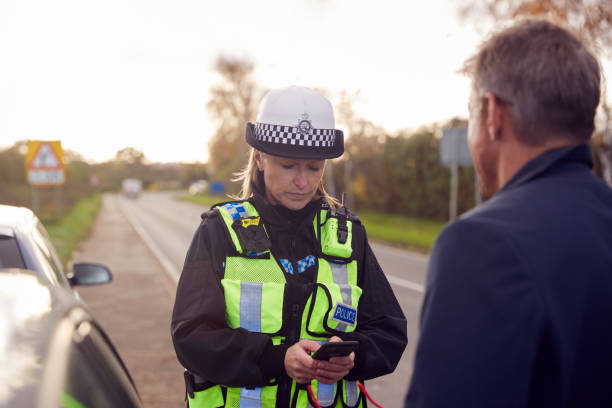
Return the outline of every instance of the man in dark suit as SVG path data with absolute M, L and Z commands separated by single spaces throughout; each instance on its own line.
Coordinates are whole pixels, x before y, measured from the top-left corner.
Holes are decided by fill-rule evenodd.
M 465 70 L 472 79 L 468 140 L 481 185 L 481 195 L 487 201 L 445 228 L 439 237 L 431 254 L 421 318 L 421 333 L 405 407 L 612 407 L 612 190 L 594 176 L 588 142 L 594 129 L 594 117 L 600 96 L 600 74 L 597 60 L 570 32 L 548 22 L 528 19 L 491 37 L 466 64 Z

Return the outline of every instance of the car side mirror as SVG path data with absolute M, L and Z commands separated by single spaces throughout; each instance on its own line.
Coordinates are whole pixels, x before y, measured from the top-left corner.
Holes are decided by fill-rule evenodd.
M 100 264 L 79 262 L 80 263 L 74 263 L 72 269 L 72 274 L 68 275 L 68 280 L 71 286 L 75 286 L 94 285 L 108 283 L 112 281 L 112 275 L 109 269 L 105 266 Z

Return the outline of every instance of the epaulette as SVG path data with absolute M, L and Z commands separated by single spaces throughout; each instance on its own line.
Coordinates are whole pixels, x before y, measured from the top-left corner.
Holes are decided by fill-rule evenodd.
M 210 210 L 214 209 L 217 207 L 232 203 L 237 203 L 246 201 L 248 200 L 230 200 L 228 201 L 220 202 L 215 204 L 210 207 Z

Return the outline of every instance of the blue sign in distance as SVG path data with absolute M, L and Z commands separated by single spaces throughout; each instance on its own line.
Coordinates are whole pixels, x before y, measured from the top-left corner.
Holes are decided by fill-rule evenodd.
M 209 193 L 212 195 L 222 195 L 225 191 L 225 184 L 219 181 L 214 181 L 210 183 L 209 188 Z

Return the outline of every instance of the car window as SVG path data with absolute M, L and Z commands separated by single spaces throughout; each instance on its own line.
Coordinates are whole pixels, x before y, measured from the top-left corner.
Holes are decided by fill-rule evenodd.
M 68 283 L 59 257 L 43 225 L 36 219 L 35 227 L 32 232 L 36 246 L 44 259 L 45 263 L 50 266 L 58 281 L 65 285 L 68 285 Z
M 115 407 L 140 407 L 139 400 L 130 380 L 117 356 L 103 334 L 94 326 L 87 322 L 82 322 L 75 334 L 69 354 L 68 370 L 61 403 L 61 408 L 86 407 L 106 408 Z M 85 329 L 82 325 L 86 325 Z
M 18 246 L 16 241 L 13 237 L 0 235 L 0 268 L 26 268 Z

